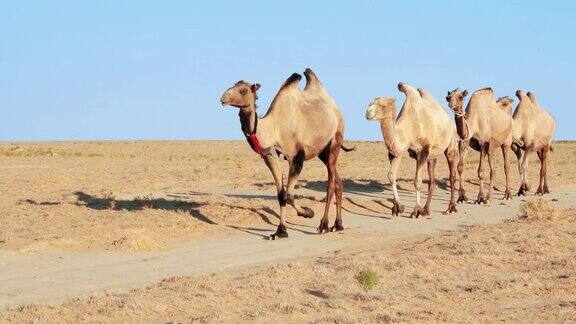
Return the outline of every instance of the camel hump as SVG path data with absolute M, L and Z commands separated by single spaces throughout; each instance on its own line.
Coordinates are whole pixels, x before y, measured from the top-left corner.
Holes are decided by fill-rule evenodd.
M 305 90 L 309 89 L 312 87 L 316 87 L 321 85 L 320 81 L 313 71 L 309 68 L 306 68 L 304 72 L 304 73 L 306 80 L 306 85 L 304 89 Z
M 521 102 L 526 101 L 524 100 L 534 101 L 532 98 L 533 96 L 529 91 L 528 94 L 521 90 L 517 90 L 515 94 L 516 96 L 520 101 Z
M 532 92 L 527 92 L 527 96 L 532 102 L 533 103 L 537 105 L 537 101 L 536 98 Z
M 495 101 L 493 89 L 490 87 L 486 87 L 477 90 L 474 92 L 470 100 L 476 101 L 477 100 L 493 100 Z
M 404 93 L 407 95 L 415 93 L 416 91 L 413 87 L 403 82 L 399 82 L 397 86 L 397 87 L 399 91 Z
M 427 90 L 420 88 L 417 89 L 417 90 L 422 98 L 433 98 L 433 97 Z
M 302 78 L 302 76 L 301 75 L 297 73 L 293 73 L 284 83 L 281 88 L 282 89 L 283 89 L 290 87 L 295 86 L 297 87 L 299 82 Z

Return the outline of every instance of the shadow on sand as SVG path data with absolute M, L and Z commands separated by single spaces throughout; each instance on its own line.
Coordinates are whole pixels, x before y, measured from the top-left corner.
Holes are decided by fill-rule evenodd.
M 147 209 L 153 209 L 171 211 L 186 211 L 193 217 L 212 226 L 217 224 L 198 211 L 198 207 L 205 205 L 205 203 L 201 203 L 176 200 L 169 200 L 162 198 L 137 198 L 130 200 L 119 200 L 111 198 L 99 198 L 83 192 L 79 191 L 74 193 L 77 198 L 79 203 L 91 209 L 100 210 L 122 210 L 133 211 Z

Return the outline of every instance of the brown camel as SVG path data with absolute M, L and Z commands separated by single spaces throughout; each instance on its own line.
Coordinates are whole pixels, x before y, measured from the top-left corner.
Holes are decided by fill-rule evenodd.
M 229 105 L 238 108 L 242 131 L 253 150 L 260 154 L 273 175 L 276 184 L 280 209 L 280 223 L 275 234 L 271 235 L 271 239 L 287 237 L 285 214 L 286 202 L 295 208 L 299 216 L 310 218 L 314 216 L 312 209 L 298 205 L 294 198 L 293 191 L 304 162 L 318 156 L 326 166 L 328 171 L 327 194 L 324 215 L 318 228 L 319 233 L 343 230 L 341 209 L 343 185 L 337 170 L 337 160 L 340 149 L 347 151 L 351 150 L 343 146 L 344 124 L 342 115 L 333 99 L 329 95 L 312 70 L 305 69 L 306 84 L 304 90 L 300 90 L 298 86 L 301 76 L 295 72 L 283 83 L 263 118 L 258 117 L 256 111 L 257 90 L 261 87 L 258 83 L 252 84 L 241 80 L 225 91 L 220 100 L 223 106 Z M 331 200 L 336 193 L 336 219 L 333 227 L 328 226 L 328 214 Z M 288 182 L 285 189 L 280 164 L 280 155 L 288 161 L 289 167 Z
M 430 214 L 430 205 L 435 186 L 435 167 L 438 155 L 444 154 L 448 162 L 450 174 L 451 197 L 447 213 L 456 212 L 455 195 L 455 187 L 456 169 L 458 161 L 458 139 L 454 125 L 444 108 L 426 91 L 422 89 L 417 90 L 406 84 L 400 82 L 397 88 L 407 96 L 398 117 L 396 119 L 396 106 L 394 98 L 379 97 L 370 104 L 366 112 L 366 119 L 371 120 L 379 120 L 383 137 L 389 152 L 388 156 L 391 165 L 388 177 L 392 185 L 394 198 L 392 213 L 397 216 L 404 211 L 397 191 L 396 174 L 402 157 L 407 154 L 416 161 L 416 172 L 414 182 L 416 198 L 416 205 L 412 214 L 413 217 Z M 429 178 L 428 195 L 424 209 L 420 205 L 420 193 L 421 179 L 420 172 L 425 162 L 427 162 Z
M 454 111 L 457 131 L 460 138 L 463 142 L 460 146 L 462 151 L 458 170 L 460 177 L 459 202 L 467 200 L 463 183 L 463 167 L 468 145 L 481 154 L 478 168 L 479 188 L 478 196 L 475 202 L 487 204 L 490 200 L 495 178 L 495 169 L 493 165 L 493 152 L 497 147 L 501 148 L 504 160 L 504 169 L 506 180 L 506 187 L 504 195 L 505 200 L 511 199 L 509 184 L 509 150 L 512 143 L 512 116 L 500 108 L 494 97 L 493 91 L 490 87 L 474 91 L 464 112 L 463 105 L 464 99 L 468 92 L 457 89 L 448 92 L 446 99 L 450 107 Z M 490 171 L 490 183 L 487 195 L 484 195 L 483 159 L 487 155 Z
M 517 90 L 516 95 L 519 101 L 513 116 L 513 135 L 522 141 L 523 145 L 512 144 L 512 148 L 518 159 L 518 165 L 522 180 L 518 195 L 525 195 L 530 188 L 527 179 L 527 173 L 529 154 L 536 151 L 541 163 L 539 185 L 536 194 L 539 195 L 550 193 L 547 181 L 547 159 L 548 151 L 552 150 L 551 144 L 556 125 L 554 118 L 545 110 L 539 105 L 534 95 L 529 91 L 526 95 L 522 90 Z M 522 158 L 522 149 L 524 153 Z

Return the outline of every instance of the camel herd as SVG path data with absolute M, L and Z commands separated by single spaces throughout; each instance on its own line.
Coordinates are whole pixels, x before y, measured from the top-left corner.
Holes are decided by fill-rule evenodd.
M 400 112 L 396 115 L 396 99 L 388 97 L 378 97 L 370 103 L 366 111 L 366 119 L 379 120 L 390 163 L 389 180 L 392 186 L 394 199 L 392 213 L 397 216 L 404 212 L 396 184 L 396 174 L 402 158 L 407 155 L 417 161 L 414 182 L 416 202 L 412 217 L 430 214 L 430 205 L 435 187 L 435 169 L 438 156 L 443 153 L 448 163 L 451 194 L 446 213 L 457 212 L 456 203 L 468 200 L 464 186 L 463 171 L 469 147 L 481 153 L 478 168 L 479 192 L 475 203 L 489 203 L 495 178 L 493 154 L 499 147 L 503 154 L 506 185 L 504 200 L 511 199 L 509 176 L 509 149 L 518 157 L 518 167 L 522 181 L 517 195 L 525 195 L 530 189 L 526 175 L 529 155 L 536 151 L 541 163 L 539 184 L 536 194 L 549 194 L 547 179 L 547 153 L 552 150 L 551 142 L 555 129 L 555 122 L 551 115 L 540 106 L 531 92 L 516 91 L 519 102 L 513 114 L 512 109 L 513 99 L 508 97 L 496 99 L 491 88 L 479 89 L 472 94 L 464 110 L 464 104 L 468 91 L 457 89 L 448 92 L 446 98 L 448 105 L 454 112 L 454 122 L 443 107 L 424 89 L 416 89 L 405 83 L 398 83 L 398 89 L 406 96 Z M 312 209 L 297 204 L 294 195 L 294 188 L 305 161 L 318 157 L 327 167 L 328 178 L 325 210 L 317 232 L 343 231 L 342 214 L 342 201 L 343 183 L 337 169 L 337 161 L 340 150 L 349 151 L 354 149 L 343 146 L 344 130 L 344 120 L 339 108 L 311 69 L 305 69 L 306 85 L 302 91 L 299 87 L 301 75 L 294 73 L 282 84 L 264 117 L 259 118 L 256 112 L 257 92 L 261 85 L 239 81 L 224 92 L 220 100 L 223 106 L 232 106 L 238 108 L 241 128 L 252 149 L 261 156 L 274 177 L 280 209 L 280 222 L 275 233 L 271 235 L 271 239 L 287 237 L 285 210 L 286 204 L 293 206 L 299 216 L 310 218 L 314 216 Z M 421 170 L 426 162 L 429 177 L 427 201 L 422 208 L 420 199 Z M 328 213 L 334 193 L 336 202 L 336 219 L 333 226 L 329 227 Z M 489 187 L 485 195 L 483 165 L 486 156 L 490 171 Z M 282 158 L 289 162 L 288 184 L 284 185 L 280 164 Z M 456 171 L 459 178 L 458 198 L 456 199 Z

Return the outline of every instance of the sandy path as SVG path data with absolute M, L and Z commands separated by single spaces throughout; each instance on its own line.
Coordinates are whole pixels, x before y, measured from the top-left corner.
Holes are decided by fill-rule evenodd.
M 388 210 L 382 207 L 377 210 L 362 204 L 384 197 L 380 193 L 347 192 L 348 207 L 344 215 L 345 232 L 319 236 L 314 234 L 320 216 L 307 220 L 290 216 L 289 239 L 273 241 L 261 239 L 272 233 L 274 227 L 256 228 L 239 228 L 238 235 L 222 239 L 210 238 L 192 243 L 180 249 L 164 252 L 54 252 L 37 255 L 25 255 L 7 252 L 0 252 L 0 308 L 32 303 L 58 303 L 68 298 L 110 291 L 120 291 L 156 282 L 167 277 L 180 275 L 189 276 L 227 270 L 240 269 L 255 265 L 273 262 L 282 259 L 306 257 L 339 250 L 359 249 L 396 243 L 441 231 L 452 230 L 468 225 L 497 223 L 516 216 L 521 199 L 517 198 L 505 204 L 500 201 L 501 194 L 497 191 L 490 207 L 469 204 L 459 205 L 459 215 L 443 215 L 439 213 L 445 208 L 448 191 L 438 190 L 431 218 L 411 219 L 405 217 L 391 218 Z M 576 205 L 575 186 L 556 188 L 555 193 L 545 198 L 557 200 L 559 204 L 567 207 Z M 261 193 L 241 192 L 227 192 L 222 189 L 215 189 L 206 193 L 216 193 L 242 197 L 261 196 Z M 403 190 L 404 202 L 408 210 L 414 205 L 412 194 Z M 322 198 L 322 192 L 300 189 L 297 194 Z M 275 199 L 275 192 L 265 196 L 270 199 Z M 166 196 L 181 196 L 186 194 L 173 193 Z

